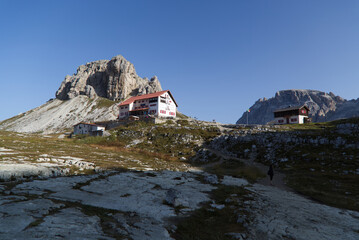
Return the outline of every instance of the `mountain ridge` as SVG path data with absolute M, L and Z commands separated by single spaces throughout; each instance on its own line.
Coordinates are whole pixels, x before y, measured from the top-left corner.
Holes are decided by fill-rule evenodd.
M 248 115 L 248 124 L 265 124 L 272 121 L 274 119 L 273 112 L 278 109 L 290 106 L 298 106 L 305 105 L 310 109 L 309 116 L 312 118 L 313 122 L 319 122 L 336 120 L 338 119 L 359 116 L 359 99 L 347 100 L 330 92 L 328 93 L 317 90 L 293 89 L 283 90 L 276 92 L 275 96 L 271 98 L 260 98 L 249 108 L 251 109 L 250 113 L 244 112 L 241 118 L 238 119 L 237 124 L 247 124 L 247 113 Z

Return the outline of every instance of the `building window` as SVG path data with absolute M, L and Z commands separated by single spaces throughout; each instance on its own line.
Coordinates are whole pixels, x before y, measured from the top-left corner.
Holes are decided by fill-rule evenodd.
M 166 103 L 166 100 L 161 99 L 160 101 L 163 103 Z
M 283 120 L 278 120 L 278 123 L 283 123 L 285 121 Z
M 293 122 L 297 122 L 297 118 L 294 118 L 290 120 Z
M 157 103 L 158 102 L 158 98 L 156 97 L 157 98 L 153 98 L 149 99 L 149 103 L 153 103 L 156 102 Z
M 166 114 L 166 111 L 164 110 L 160 110 L 160 113 L 165 114 Z

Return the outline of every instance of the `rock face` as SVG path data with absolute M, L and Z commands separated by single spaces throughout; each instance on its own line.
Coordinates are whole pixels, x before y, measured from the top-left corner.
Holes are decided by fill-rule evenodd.
M 80 95 L 86 95 L 91 98 L 98 96 L 101 97 L 116 101 L 126 99 L 127 97 L 157 92 L 162 90 L 160 83 L 155 75 L 149 80 L 146 78 L 142 78 L 137 75 L 133 64 L 127 61 L 123 56 L 119 55 L 112 58 L 110 61 L 106 60 L 101 60 L 88 63 L 86 65 L 82 65 L 77 69 L 77 73 L 71 76 L 66 76 L 60 87 L 56 93 L 56 98 L 60 100 L 68 100 Z
M 264 98 L 260 99 L 251 107 L 251 111 L 248 116 L 248 124 L 265 124 L 273 120 L 274 120 L 273 112 L 278 109 L 293 106 L 306 105 L 310 110 L 310 116 L 313 122 L 331 121 L 342 118 L 347 118 L 359 116 L 359 99 L 349 101 L 335 95 L 331 92 L 329 93 L 313 90 L 284 90 L 276 93 L 275 97 L 268 99 Z M 245 112 L 237 122 L 237 124 L 247 124 L 247 113 Z

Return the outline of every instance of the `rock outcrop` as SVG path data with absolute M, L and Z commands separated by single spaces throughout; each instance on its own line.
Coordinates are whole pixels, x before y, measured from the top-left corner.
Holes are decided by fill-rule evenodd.
M 10 131 L 33 133 L 36 132 L 48 133 L 61 132 L 67 129 L 72 129 L 73 125 L 81 121 L 89 122 L 102 121 L 109 121 L 117 119 L 118 115 L 118 100 L 123 100 L 129 97 L 161 91 L 162 89 L 157 77 L 155 76 L 149 80 L 146 78 L 140 78 L 136 73 L 134 66 L 122 56 L 118 55 L 110 60 L 102 60 L 91 62 L 77 68 L 77 73 L 71 76 L 66 76 L 60 87 L 56 93 L 56 99 L 51 100 L 39 107 L 0 122 L 0 129 Z
M 250 107 L 250 113 L 248 113 L 248 124 L 266 124 L 274 119 L 273 112 L 278 109 L 293 106 L 306 105 L 310 110 L 310 116 L 313 122 L 331 121 L 338 119 L 359 116 L 359 99 L 349 101 L 335 95 L 331 92 L 329 93 L 313 90 L 284 90 L 276 93 L 274 97 L 269 99 L 263 98 L 255 102 L 255 104 Z M 247 124 L 247 112 L 245 112 L 237 122 L 237 124 Z
M 131 96 L 146 94 L 157 92 L 162 90 L 160 83 L 156 75 L 149 80 L 146 78 L 142 78 L 137 75 L 133 64 L 128 61 L 122 56 L 118 55 L 109 60 L 101 60 L 88 63 L 86 65 L 82 65 L 77 69 L 77 73 L 71 76 L 66 76 L 60 87 L 56 93 L 56 98 L 60 100 L 68 100 L 80 95 L 85 95 L 91 98 L 95 98 L 97 96 L 110 99 L 115 101 L 119 100 L 123 100 Z

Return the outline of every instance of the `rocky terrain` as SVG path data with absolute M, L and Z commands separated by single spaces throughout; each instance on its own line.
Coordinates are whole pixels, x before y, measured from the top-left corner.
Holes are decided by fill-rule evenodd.
M 263 98 L 259 99 L 255 104 L 250 107 L 251 111 L 248 116 L 248 124 L 266 124 L 274 119 L 273 112 L 278 109 L 285 108 L 289 106 L 297 106 L 306 105 L 310 110 L 310 116 L 313 122 L 333 121 L 334 120 L 359 116 L 359 100 L 346 100 L 333 94 L 314 90 L 291 90 L 285 90 L 277 92 L 274 97 L 269 99 Z M 237 122 L 237 124 L 247 124 L 247 113 L 245 112 Z
M 142 78 L 137 75 L 134 66 L 122 56 L 118 55 L 109 60 L 101 60 L 88 63 L 86 65 L 82 65 L 77 69 L 77 73 L 71 76 L 66 76 L 60 87 L 56 93 L 56 98 L 62 100 L 66 100 L 74 98 L 80 95 L 85 95 L 92 99 L 97 96 L 109 99 L 114 101 L 123 100 L 131 96 L 134 96 L 146 94 L 162 91 L 161 85 L 156 76 L 152 77 L 149 81 L 147 78 Z
M 359 165 L 359 143 L 358 139 L 359 135 L 359 123 L 357 118 L 352 119 L 340 120 L 334 122 L 313 124 L 296 126 L 253 126 L 250 128 L 241 128 L 234 131 L 229 134 L 219 136 L 213 139 L 207 148 L 214 149 L 234 158 L 247 159 L 250 161 L 260 162 L 266 165 L 273 164 L 277 169 L 281 169 L 286 175 L 286 180 L 288 185 L 296 190 L 317 200 L 336 206 L 359 210 L 359 193 L 358 189 Z M 202 157 L 203 161 L 208 162 L 211 158 L 208 154 Z
M 0 122 L 0 129 L 4 130 L 29 133 L 33 133 L 42 132 L 46 134 L 60 132 L 70 129 L 76 124 L 82 121 L 87 122 L 97 122 L 115 120 L 118 116 L 118 102 L 127 98 L 133 96 L 156 92 L 162 90 L 160 83 L 155 75 L 149 80 L 146 78 L 141 78 L 137 75 L 133 64 L 120 55 L 118 55 L 109 60 L 100 60 L 82 65 L 77 69 L 77 73 L 71 76 L 66 76 L 64 80 L 56 93 L 56 99 L 52 99 L 41 106 L 4 121 Z
M 27 134 L 0 132 L 0 239 L 166 239 L 309 239 L 359 239 L 359 216 L 357 202 L 357 184 L 359 165 L 356 152 L 359 146 L 355 137 L 359 134 L 359 124 L 356 119 L 338 122 L 303 126 L 252 126 L 224 125 L 181 119 L 159 124 L 136 122 L 111 131 L 108 137 L 91 137 L 68 139 L 61 135 Z M 263 168 L 257 164 L 273 162 L 275 166 L 275 185 L 271 186 L 261 171 L 266 171 L 267 165 Z M 312 191 L 302 191 L 301 186 L 308 188 L 304 179 L 297 179 L 291 168 L 309 180 Z M 316 187 L 320 187 L 322 194 L 328 194 L 322 202 L 315 193 Z M 325 174 L 330 174 L 331 185 L 326 184 Z M 312 152 L 305 150 L 309 145 L 314 147 Z M 280 176 L 284 173 L 289 179 Z M 338 198 L 338 202 L 329 202 Z
M 227 232 L 226 239 L 342 239 L 354 240 L 358 238 L 359 216 L 358 212 L 337 209 L 318 204 L 292 193 L 286 192 L 276 188 L 257 185 L 249 186 L 245 180 L 228 177 L 223 179 L 217 184 L 203 183 L 195 180 L 204 173 L 186 173 L 166 171 L 162 172 L 111 172 L 104 174 L 87 176 L 63 177 L 19 183 L 11 187 L 0 183 L 0 235 L 1 239 L 125 239 L 172 239 L 177 228 L 173 219 L 186 216 L 197 209 L 205 202 L 212 202 L 210 209 L 215 212 L 227 207 L 223 204 L 218 203 L 207 193 L 222 186 L 246 187 L 250 194 L 256 199 L 242 203 L 241 208 L 252 213 L 251 217 L 238 213 L 236 219 L 237 224 L 247 226 L 247 230 L 242 232 Z M 228 205 L 233 201 L 241 201 L 238 195 L 233 194 L 226 199 Z

